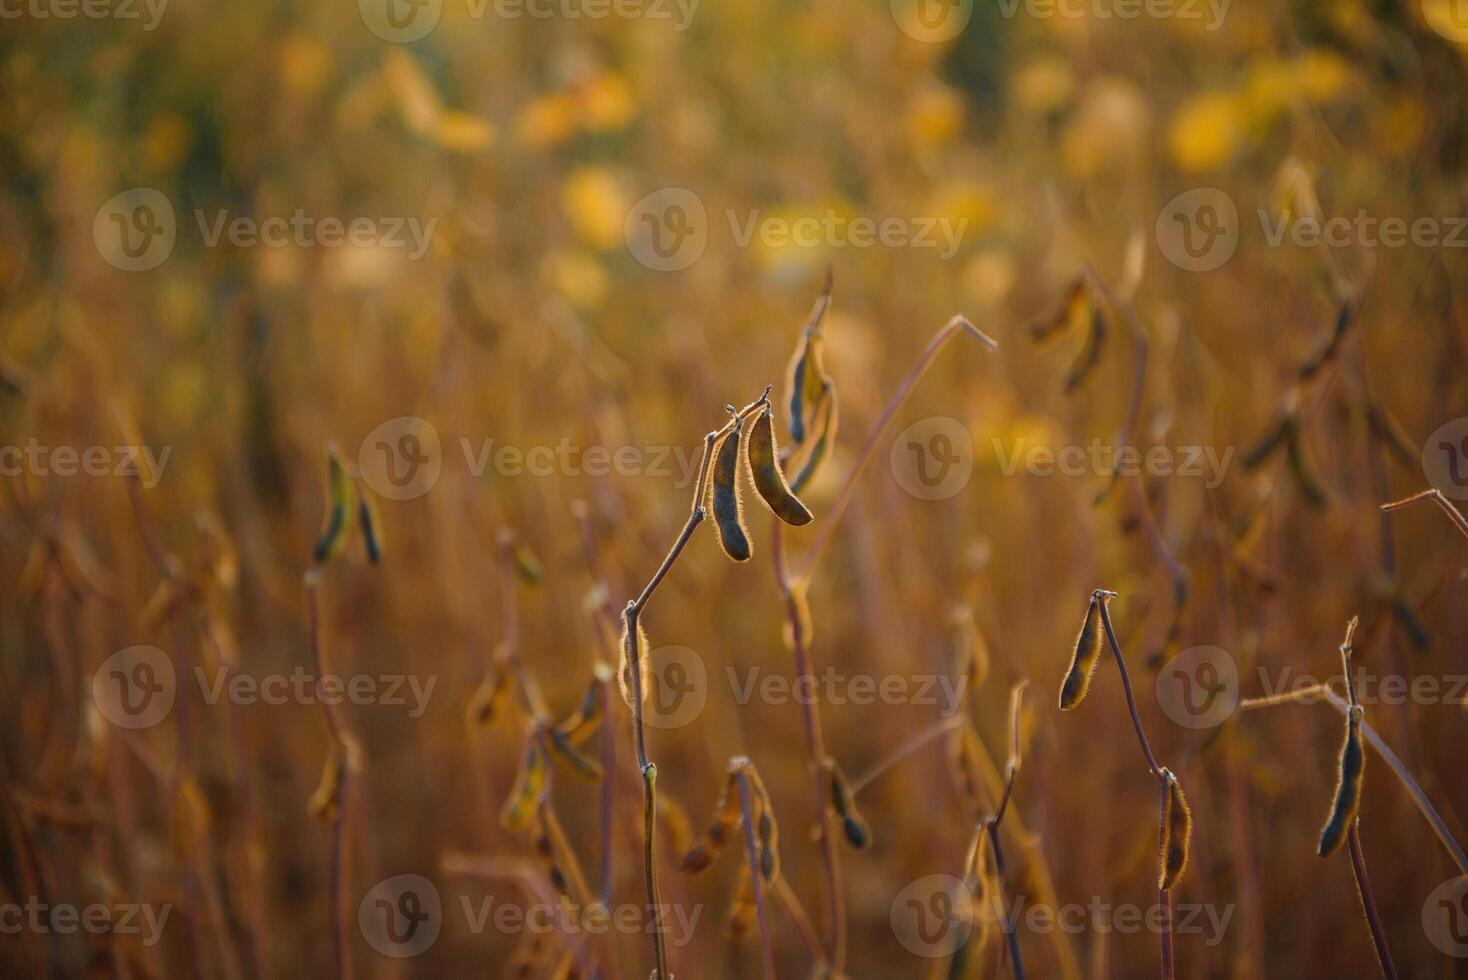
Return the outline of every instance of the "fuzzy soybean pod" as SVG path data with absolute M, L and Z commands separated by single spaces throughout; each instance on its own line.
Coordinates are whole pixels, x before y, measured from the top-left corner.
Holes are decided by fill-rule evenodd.
M 1093 595 L 1076 643 L 1074 654 L 1060 692 L 1059 706 L 1062 711 L 1072 710 L 1079 705 L 1086 695 L 1095 667 L 1099 660 L 1102 649 L 1100 610 L 1101 596 Z
M 649 690 L 651 670 L 647 637 L 639 619 L 636 628 L 635 637 L 629 637 L 625 624 L 619 647 L 619 660 L 618 681 L 622 696 L 629 709 L 633 709 L 634 687 L 632 661 L 634 655 L 637 659 L 641 691 L 637 692 L 638 700 L 645 701 Z
M 752 423 L 747 442 L 747 458 L 753 484 L 760 498 L 776 517 L 791 526 L 802 526 L 814 520 L 811 513 L 791 490 L 781 470 L 773 423 L 773 414 L 768 404 Z
M 1365 756 L 1361 733 L 1362 710 L 1358 704 L 1349 709 L 1345 738 L 1339 758 L 1337 783 L 1331 812 L 1322 830 L 1317 852 L 1322 857 L 1328 857 L 1339 849 L 1359 811 L 1364 771 Z
M 721 547 L 728 557 L 737 562 L 747 561 L 752 554 L 743 519 L 738 479 L 738 468 L 742 420 L 736 418 L 732 428 L 717 450 L 711 478 L 712 509 Z
M 1170 770 L 1163 768 L 1162 772 L 1166 786 L 1161 825 L 1161 867 L 1159 871 L 1159 888 L 1163 890 L 1171 889 L 1179 879 L 1187 865 L 1192 827 L 1191 813 L 1177 778 Z

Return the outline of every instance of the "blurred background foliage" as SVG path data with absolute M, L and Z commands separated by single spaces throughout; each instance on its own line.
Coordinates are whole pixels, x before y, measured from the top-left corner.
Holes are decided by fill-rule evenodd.
M 157 23 L 20 18 L 0 33 L 0 414 L 9 444 L 172 447 L 162 481 L 132 498 L 125 478 L 6 476 L 0 509 L 0 651 L 8 898 L 34 875 L 52 901 L 171 901 L 181 922 L 156 949 L 117 938 L 7 937 L 15 975 L 310 976 L 331 968 L 327 829 L 306 814 L 329 742 L 318 705 L 211 708 L 122 740 L 91 709 L 86 679 L 113 650 L 150 643 L 191 664 L 231 651 L 240 672 L 262 674 L 311 665 L 302 575 L 323 510 L 322 446 L 335 439 L 352 455 L 367 432 L 398 415 L 428 418 L 443 439 L 443 476 L 422 498 L 381 502 L 386 561 L 372 569 L 354 552 L 327 570 L 322 590 L 327 657 L 342 672 L 434 674 L 438 687 L 422 719 L 382 705 L 345 711 L 365 753 L 348 853 L 355 893 L 388 873 L 419 872 L 436 881 L 446 904 L 510 889 L 442 871 L 444 853 L 525 854 L 527 844 L 494 820 L 518 764 L 520 736 L 508 728 L 465 729 L 465 708 L 505 623 L 493 534 L 509 524 L 544 565 L 541 585 L 518 587 L 524 657 L 560 716 L 574 707 L 601 646 L 572 501 L 587 501 L 614 605 L 639 590 L 685 519 L 688 489 L 671 476 L 472 473 L 461 445 L 698 447 L 703 434 L 781 375 L 827 265 L 835 272 L 827 361 L 843 400 L 839 447 L 807 498 L 818 523 L 866 431 L 933 330 L 959 310 L 1001 342 L 994 355 L 962 341 L 944 352 L 886 435 L 811 591 L 817 670 L 909 676 L 952 669 L 952 608 L 968 604 L 993 654 L 992 676 L 972 694 L 972 719 L 993 756 L 1003 755 L 1008 684 L 1032 678 L 1030 742 L 1014 805 L 1044 855 L 1060 901 L 1150 902 L 1156 802 L 1107 671 L 1086 710 L 1061 719 L 1053 699 L 1090 588 L 1108 587 L 1158 754 L 1184 779 L 1196 814 L 1195 858 L 1179 900 L 1238 906 L 1222 944 L 1179 939 L 1180 976 L 1363 976 L 1370 951 L 1344 861 L 1313 856 L 1341 737 L 1337 715 L 1318 705 L 1246 714 L 1205 733 L 1170 724 L 1150 692 L 1163 661 L 1194 644 L 1224 646 L 1240 664 L 1245 695 L 1260 693 L 1257 669 L 1332 674 L 1344 621 L 1361 614 L 1358 660 L 1378 673 L 1463 674 L 1465 545 L 1430 508 L 1381 521 L 1376 505 L 1426 485 L 1415 448 L 1466 405 L 1463 249 L 1267 247 L 1255 214 L 1464 215 L 1465 47 L 1433 30 L 1434 5 L 1347 0 L 1231 5 L 1217 31 L 1187 19 L 1040 18 L 979 2 L 967 30 L 944 44 L 913 40 L 880 2 L 702 2 L 685 32 L 653 19 L 504 19 L 446 0 L 437 30 L 408 45 L 379 39 L 348 4 L 175 2 Z M 763 511 L 751 507 L 756 560 L 731 566 L 702 529 L 644 619 L 653 643 L 692 647 L 714 680 L 695 724 L 650 735 L 661 791 L 701 822 L 716 804 L 727 758 L 747 753 L 764 774 L 782 823 L 785 876 L 819 924 L 821 877 L 797 707 L 735 702 L 724 668 L 789 673 Z M 1297 397 L 1306 445 L 1329 499 L 1314 508 L 1282 465 L 1231 466 L 1218 488 L 1184 476 L 1144 481 L 1156 542 L 1132 492 L 1097 497 L 1107 479 L 1004 472 L 1000 460 L 1017 446 L 1116 443 L 1135 387 L 1134 333 L 1117 313 L 1093 373 L 1070 394 L 1062 390 L 1080 335 L 1036 346 L 1025 335 L 1086 267 L 1117 288 L 1135 237 L 1145 260 L 1132 300 L 1149 355 L 1134 438 L 1142 445 L 1248 448 Z M 927 976 L 889 928 L 891 898 L 920 875 L 957 872 L 972 826 L 936 742 L 862 793 L 876 845 L 845 860 L 852 977 Z M 1406 975 L 1456 975 L 1421 932 L 1422 897 L 1454 872 L 1385 767 L 1367 764 L 1363 835 L 1388 933 Z M 429 249 L 207 246 L 193 213 L 436 218 Z M 737 246 L 725 214 L 842 215 L 966 218 L 960 249 Z M 1462 837 L 1464 708 L 1406 704 L 1367 711 Z M 972 432 L 976 469 L 964 493 L 940 502 L 913 499 L 886 466 L 893 432 L 931 414 L 958 417 Z M 1152 232 L 1164 203 L 1197 186 L 1224 190 L 1242 215 L 1238 253 L 1217 271 L 1190 274 L 1167 261 Z M 158 269 L 129 275 L 102 260 L 91 231 L 102 202 L 137 185 L 161 190 L 178 212 L 178 244 Z M 622 232 L 634 201 L 667 185 L 693 190 L 709 212 L 709 247 L 687 270 L 661 274 L 636 262 Z M 667 862 L 668 896 L 706 905 L 696 944 L 674 953 L 679 977 L 756 976 L 758 948 L 720 935 L 734 864 L 681 880 Z M 826 743 L 850 774 L 935 722 L 933 706 L 825 706 Z M 399 964 L 356 949 L 357 975 L 499 974 L 518 937 L 472 933 L 452 910 L 432 951 Z M 189 569 L 232 550 L 238 567 L 207 590 L 222 646 L 205 641 L 198 616 L 140 617 L 165 577 L 145 546 L 150 536 Z M 637 779 L 620 713 L 615 895 L 640 900 Z M 1068 940 L 1087 976 L 1139 976 L 1155 969 L 1155 936 L 1087 934 Z M 556 805 L 585 867 L 598 870 L 597 789 L 559 779 Z M 1294 369 L 1325 344 L 1343 292 L 1360 304 L 1355 328 L 1321 376 L 1300 384 Z M 787 920 L 774 916 L 780 972 L 804 976 L 810 958 Z M 1060 971 L 1049 939 L 1020 936 L 1034 976 Z M 616 942 L 623 976 L 647 974 L 643 937 Z M 1373 404 L 1397 421 L 1408 454 L 1372 434 Z M 1159 542 L 1190 576 L 1180 620 Z M 1033 868 L 1013 857 L 1012 889 L 1028 894 Z M 199 899 L 204 880 L 219 883 L 221 909 Z

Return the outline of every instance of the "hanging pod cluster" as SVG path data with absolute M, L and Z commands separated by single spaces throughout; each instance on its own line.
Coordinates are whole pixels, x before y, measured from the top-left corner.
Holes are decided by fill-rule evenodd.
M 696 873 L 709 867 L 720 852 L 731 842 L 743 823 L 745 805 L 747 801 L 755 839 L 753 859 L 761 881 L 766 885 L 773 885 L 779 875 L 778 831 L 769 797 L 761 778 L 750 760 L 744 757 L 736 757 L 730 761 L 724 795 L 707 831 L 682 858 L 679 869 L 687 873 Z
M 771 404 L 764 398 L 746 432 L 745 418 L 728 405 L 733 418 L 727 432 L 715 445 L 709 480 L 709 506 L 717 528 L 720 546 L 727 556 L 737 562 L 747 561 L 753 554 L 743 513 L 741 487 L 741 469 L 747 467 L 749 480 L 761 501 L 778 519 L 791 526 L 802 526 L 813 521 L 812 514 L 796 495 L 781 469 L 780 453 L 774 430 Z

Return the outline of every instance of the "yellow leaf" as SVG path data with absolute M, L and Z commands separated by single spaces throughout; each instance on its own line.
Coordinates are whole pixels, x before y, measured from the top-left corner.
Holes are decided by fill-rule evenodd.
M 1230 161 L 1238 151 L 1243 141 L 1242 115 L 1239 100 L 1231 94 L 1216 92 L 1196 96 L 1181 107 L 1173 117 L 1168 134 L 1168 146 L 1174 160 L 1184 170 L 1201 171 L 1216 168 Z
M 630 205 L 615 179 L 605 170 L 592 167 L 583 167 L 572 173 L 565 182 L 562 195 L 563 208 L 577 234 L 590 245 L 602 250 L 609 250 L 622 244 L 624 224 Z

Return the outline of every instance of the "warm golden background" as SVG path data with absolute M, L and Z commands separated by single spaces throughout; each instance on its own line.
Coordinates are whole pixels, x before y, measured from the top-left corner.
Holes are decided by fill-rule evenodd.
M 522 654 L 558 717 L 574 709 L 605 646 L 573 501 L 584 500 L 614 607 L 640 590 L 684 522 L 690 491 L 671 476 L 472 473 L 460 445 L 699 447 L 703 434 L 782 375 L 828 264 L 835 274 L 826 363 L 843 401 L 838 448 L 806 497 L 817 523 L 785 535 L 797 556 L 813 537 L 865 434 L 933 331 L 959 311 L 1000 342 L 995 353 L 962 336 L 945 349 L 883 437 L 811 587 L 814 667 L 882 678 L 952 671 L 954 607 L 970 606 L 992 661 L 968 708 L 989 755 L 1003 765 L 1009 685 L 1030 677 L 1024 766 L 1005 825 L 1010 888 L 1036 902 L 1046 874 L 1059 902 L 1154 902 L 1156 788 L 1141 762 L 1113 666 L 1104 662 L 1085 706 L 1061 716 L 1054 699 L 1091 588 L 1106 587 L 1153 747 L 1187 787 L 1197 830 L 1178 901 L 1236 907 L 1222 943 L 1177 938 L 1182 977 L 1370 976 L 1373 958 L 1345 856 L 1315 857 L 1341 736 L 1340 716 L 1324 705 L 1272 707 L 1200 732 L 1171 723 L 1153 693 L 1159 662 L 1197 644 L 1224 647 L 1239 664 L 1245 697 L 1285 670 L 1331 675 L 1346 619 L 1361 615 L 1357 660 L 1379 675 L 1462 676 L 1468 543 L 1429 505 L 1381 518 L 1376 505 L 1427 486 L 1418 449 L 1467 406 L 1462 248 L 1266 247 L 1256 214 L 1464 215 L 1468 44 L 1452 40 L 1452 1 L 1231 3 L 1224 19 L 1043 17 L 981 1 L 958 37 L 935 44 L 905 34 L 886 2 L 702 2 L 685 31 L 666 20 L 469 17 L 463 0 L 446 0 L 437 30 L 407 45 L 382 40 L 349 3 L 173 3 L 157 22 L 21 17 L 0 34 L 0 412 L 6 445 L 171 447 L 156 487 L 113 476 L 6 475 L 0 495 L 0 701 L 5 799 L 0 874 L 5 901 L 171 903 L 175 916 L 157 947 L 123 936 L 0 935 L 4 973 L 17 976 L 332 976 L 331 828 L 307 812 L 331 743 L 319 704 L 204 706 L 197 699 L 140 735 L 110 727 L 91 700 L 91 674 L 115 651 L 141 643 L 167 650 L 181 672 L 225 658 L 250 677 L 313 667 L 303 576 L 323 513 L 323 447 L 336 440 L 350 462 L 367 433 L 400 415 L 427 418 L 443 439 L 442 477 L 420 498 L 378 501 L 386 557 L 371 568 L 354 539 L 323 573 L 325 658 L 340 673 L 437 677 L 428 712 L 348 706 L 341 719 L 364 746 L 347 825 L 344 894 L 353 976 L 501 976 L 522 937 L 470 932 L 458 899 L 521 902 L 516 886 L 446 871 L 446 853 L 529 858 L 529 840 L 497 825 L 522 749 L 518 715 L 475 728 L 465 711 L 507 622 L 494 536 L 509 525 L 543 566 L 540 585 L 515 584 Z M 704 827 L 732 754 L 752 758 L 775 801 L 785 878 L 823 932 L 823 876 L 800 708 L 735 700 L 724 667 L 790 674 L 765 511 L 750 504 L 754 560 L 734 566 L 702 527 L 643 617 L 652 642 L 697 650 L 714 682 L 694 724 L 648 735 L 660 793 Z M 859 795 L 875 845 L 842 856 L 852 978 L 926 977 L 944 969 L 905 950 L 889 925 L 893 897 L 923 875 L 959 873 L 977 813 L 960 795 L 939 739 L 886 772 Z M 1424 935 L 1423 900 L 1457 871 L 1386 766 L 1368 758 L 1361 833 L 1386 931 L 1404 977 L 1464 976 Z M 1134 390 L 1138 330 L 1148 343 L 1135 441 L 1237 451 L 1220 487 L 1182 476 L 1126 482 L 1096 504 L 1105 477 L 1004 473 L 996 446 L 1117 444 Z M 380 248 L 206 247 L 192 212 L 260 217 L 308 214 L 438 219 L 425 257 Z M 723 215 L 738 213 L 967 218 L 956 255 L 920 248 L 738 247 Z M 1461 839 L 1468 716 L 1460 704 L 1369 705 L 1366 713 Z M 685 879 L 662 847 L 664 897 L 704 907 L 696 942 L 673 953 L 679 979 L 760 976 L 758 937 L 733 943 L 720 932 L 739 857 Z M 435 881 L 447 911 L 441 938 L 419 959 L 381 958 L 356 931 L 357 901 L 381 877 L 412 871 Z M 972 433 L 974 472 L 961 494 L 931 502 L 904 493 L 887 460 L 894 434 L 928 416 L 955 416 Z M 654 272 L 629 253 L 623 221 L 638 198 L 670 185 L 694 191 L 711 216 L 707 249 L 687 270 Z M 1225 191 L 1243 218 L 1237 254 L 1210 273 L 1178 269 L 1159 248 L 1153 228 L 1166 201 L 1199 186 Z M 158 268 L 133 274 L 112 266 L 92 236 L 98 208 L 129 187 L 156 188 L 178 212 L 177 245 Z M 1019 935 L 1030 976 L 1155 976 L 1156 935 Z M 932 704 L 824 707 L 826 747 L 852 777 L 941 720 Z M 1085 269 L 1133 302 L 1104 304 L 1109 331 L 1093 371 L 1064 391 L 1085 328 L 1038 345 L 1026 336 Z M 641 802 L 626 710 L 617 700 L 613 895 L 640 903 Z M 553 803 L 592 888 L 601 888 L 600 790 L 556 772 Z M 1238 459 L 1291 403 L 1327 502 L 1313 507 L 1280 453 L 1250 471 Z M 770 916 L 780 976 L 807 976 L 813 958 L 778 905 Z M 1295 371 L 1329 340 L 1342 288 L 1360 313 L 1321 369 L 1302 382 Z M 639 934 L 615 939 L 608 976 L 647 977 L 650 947 Z M 1166 553 L 1191 583 L 1176 631 Z

